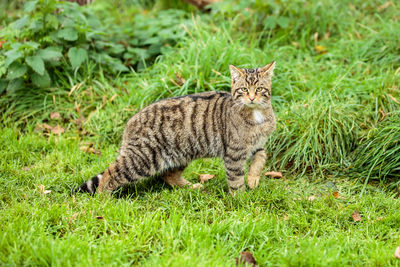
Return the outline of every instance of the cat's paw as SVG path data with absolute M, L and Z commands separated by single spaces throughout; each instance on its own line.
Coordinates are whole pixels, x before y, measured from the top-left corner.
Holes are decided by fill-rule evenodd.
M 260 178 L 260 176 L 248 176 L 247 181 L 249 188 L 252 189 L 256 188 L 258 186 Z
M 193 190 L 197 190 L 202 188 L 204 186 L 200 183 L 195 183 L 197 184 L 193 184 L 189 187 Z
M 241 186 L 236 189 L 229 189 L 229 193 L 233 196 L 236 196 L 242 194 L 240 193 L 245 191 L 245 187 L 243 183 L 242 186 Z

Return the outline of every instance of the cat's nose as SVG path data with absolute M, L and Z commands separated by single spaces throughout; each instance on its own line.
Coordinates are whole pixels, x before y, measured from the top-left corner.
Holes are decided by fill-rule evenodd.
M 255 98 L 255 96 L 249 96 L 250 101 L 253 101 Z

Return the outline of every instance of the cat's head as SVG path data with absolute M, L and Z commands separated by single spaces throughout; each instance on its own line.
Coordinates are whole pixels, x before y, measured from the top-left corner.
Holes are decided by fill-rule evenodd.
M 254 108 L 261 108 L 266 106 L 270 103 L 271 93 L 271 78 L 273 75 L 273 71 L 275 67 L 275 60 L 267 65 L 261 68 L 249 69 L 240 68 L 230 65 L 231 78 L 232 84 L 232 95 L 235 100 L 249 107 Z

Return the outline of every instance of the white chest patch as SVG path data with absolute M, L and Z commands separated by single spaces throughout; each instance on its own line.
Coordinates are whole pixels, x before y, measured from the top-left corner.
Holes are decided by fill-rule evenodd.
M 260 124 L 264 122 L 265 118 L 261 111 L 255 110 L 254 110 L 253 114 L 255 122 Z

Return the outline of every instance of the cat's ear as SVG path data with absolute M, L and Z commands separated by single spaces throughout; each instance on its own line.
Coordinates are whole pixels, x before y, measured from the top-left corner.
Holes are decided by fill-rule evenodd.
M 232 81 L 233 83 L 237 81 L 239 79 L 245 75 L 245 74 L 244 70 L 241 69 L 233 65 L 229 65 L 231 76 Z
M 267 77 L 271 77 L 273 76 L 273 72 L 275 67 L 275 61 L 272 61 L 272 62 L 261 68 L 260 68 L 259 72 L 264 76 Z

